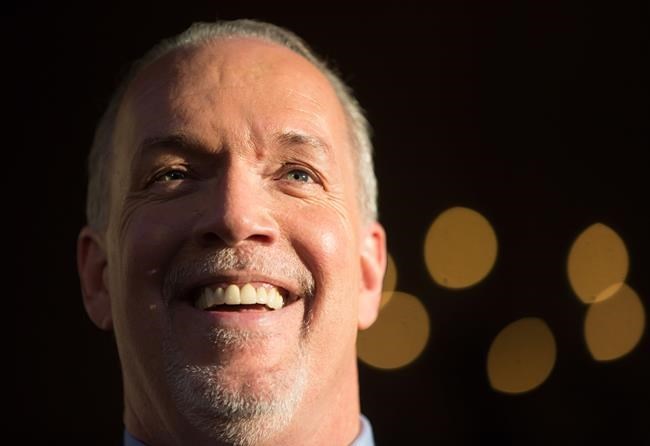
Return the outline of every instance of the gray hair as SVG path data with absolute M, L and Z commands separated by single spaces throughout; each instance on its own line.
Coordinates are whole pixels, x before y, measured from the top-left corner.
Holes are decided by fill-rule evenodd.
M 365 221 L 377 220 L 377 183 L 374 171 L 372 158 L 373 150 L 370 138 L 370 128 L 363 111 L 347 85 L 323 60 L 314 53 L 302 39 L 290 31 L 272 24 L 250 20 L 235 20 L 206 23 L 195 23 L 181 34 L 162 41 L 146 53 L 144 57 L 135 62 L 115 92 L 96 130 L 88 161 L 88 187 L 86 209 L 88 223 L 97 230 L 104 231 L 108 223 L 108 215 L 110 199 L 110 174 L 113 157 L 114 135 L 118 110 L 128 86 L 141 69 L 176 49 L 197 47 L 215 40 L 242 37 L 256 38 L 279 44 L 304 57 L 322 72 L 331 84 L 345 112 L 357 167 L 360 208 Z

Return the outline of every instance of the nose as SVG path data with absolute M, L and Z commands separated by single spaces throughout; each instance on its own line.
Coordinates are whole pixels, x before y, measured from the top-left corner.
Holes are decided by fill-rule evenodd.
M 209 181 L 206 187 L 208 197 L 201 202 L 202 210 L 200 219 L 195 227 L 195 236 L 202 247 L 213 247 L 217 245 L 233 247 L 252 242 L 267 244 L 272 244 L 278 237 L 279 232 L 277 223 L 273 217 L 263 183 L 264 179 L 259 174 L 244 166 L 231 165 L 217 177 Z

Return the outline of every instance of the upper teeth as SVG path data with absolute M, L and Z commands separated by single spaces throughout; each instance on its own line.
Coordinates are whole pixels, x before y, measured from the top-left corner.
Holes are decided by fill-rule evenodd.
M 262 287 L 256 288 L 250 284 L 246 284 L 241 287 L 231 284 L 224 289 L 220 287 L 213 290 L 208 287 L 204 288 L 195 303 L 195 307 L 202 310 L 218 305 L 263 304 L 272 309 L 279 309 L 283 307 L 284 303 L 283 298 L 276 287 Z

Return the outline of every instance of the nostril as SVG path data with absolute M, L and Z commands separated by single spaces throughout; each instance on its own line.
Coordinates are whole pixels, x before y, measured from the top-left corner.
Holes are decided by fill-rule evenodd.
M 254 241 L 254 242 L 266 244 L 271 242 L 272 238 L 270 236 L 262 234 L 254 234 L 247 238 L 248 241 Z

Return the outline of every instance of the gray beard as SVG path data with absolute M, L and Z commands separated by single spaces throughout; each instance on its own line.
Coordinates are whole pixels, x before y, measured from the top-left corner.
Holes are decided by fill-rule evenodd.
M 227 368 L 227 364 L 211 365 L 192 365 L 180 349 L 170 329 L 164 335 L 163 344 L 167 383 L 178 410 L 196 428 L 211 438 L 223 444 L 244 446 L 255 445 L 281 431 L 289 424 L 303 397 L 307 383 L 308 359 L 304 346 L 310 331 L 314 286 L 314 278 L 295 255 L 286 251 L 245 250 L 226 248 L 206 257 L 174 266 L 165 277 L 163 293 L 168 311 L 170 301 L 178 292 L 178 286 L 196 271 L 215 272 L 226 270 L 244 270 L 294 278 L 300 285 L 305 307 L 305 314 L 295 355 L 282 369 L 243 378 Z M 206 341 L 223 351 L 230 352 L 246 349 L 250 342 L 272 342 L 264 332 L 218 328 L 206 333 Z M 172 316 L 169 312 L 168 327 L 172 327 Z
M 166 365 L 166 378 L 178 411 L 196 428 L 214 440 L 227 445 L 249 446 L 258 444 L 284 429 L 289 424 L 304 394 L 307 380 L 307 366 L 304 350 L 300 348 L 291 364 L 287 364 L 282 370 L 260 376 L 247 377 L 245 383 L 222 365 L 208 365 L 200 366 L 189 364 L 171 336 L 167 336 L 164 342 Z M 248 342 L 265 335 L 229 329 L 215 329 L 210 335 L 211 342 L 228 350 L 235 349 L 245 349 Z

